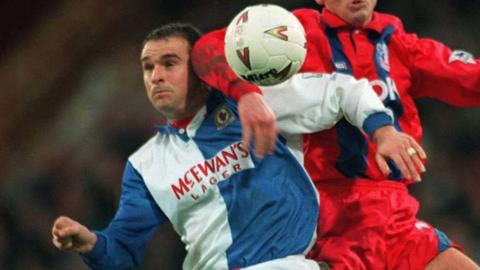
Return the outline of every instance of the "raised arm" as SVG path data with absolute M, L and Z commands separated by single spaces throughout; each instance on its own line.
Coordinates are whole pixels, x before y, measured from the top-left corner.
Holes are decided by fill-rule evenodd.
M 221 29 L 206 34 L 197 42 L 192 50 L 192 61 L 195 72 L 202 80 L 212 87 L 221 91 L 238 102 L 239 114 L 243 129 L 242 140 L 245 145 L 249 145 L 253 136 L 257 156 L 261 157 L 264 155 L 273 151 L 277 135 L 277 129 L 274 114 L 264 101 L 259 88 L 237 77 L 227 64 L 224 54 L 224 43 L 225 29 Z

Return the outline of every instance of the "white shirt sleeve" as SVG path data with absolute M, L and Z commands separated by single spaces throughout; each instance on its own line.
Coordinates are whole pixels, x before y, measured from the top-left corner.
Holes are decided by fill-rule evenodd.
M 282 134 L 287 135 L 310 133 L 330 128 L 336 124 L 343 116 L 353 125 L 362 129 L 365 119 L 369 116 L 376 113 L 384 113 L 392 117 L 391 111 L 386 108 L 371 87 L 366 79 L 357 80 L 351 76 L 338 73 L 329 74 L 307 73 L 298 73 L 285 82 L 274 86 L 265 87 L 261 87 L 266 101 L 271 107 L 277 118 L 277 124 Z

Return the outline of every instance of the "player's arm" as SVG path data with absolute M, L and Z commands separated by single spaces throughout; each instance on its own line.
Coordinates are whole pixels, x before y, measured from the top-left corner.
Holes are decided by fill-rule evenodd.
M 61 216 L 56 219 L 52 228 L 52 241 L 55 247 L 61 250 L 65 250 L 72 251 L 80 253 L 86 253 L 91 251 L 94 247 L 97 242 L 97 236 L 87 228 L 83 225 L 76 221 L 68 217 L 64 216 Z
M 415 98 L 426 97 L 434 98 L 454 106 L 471 107 L 476 107 L 480 106 L 480 59 L 476 58 L 471 54 L 462 50 L 452 50 L 440 42 L 430 39 L 421 39 L 413 34 L 401 34 L 396 37 L 403 48 L 403 59 L 407 60 L 412 74 L 413 82 L 410 94 Z
M 375 157 L 377 164 L 384 175 L 389 175 L 390 171 L 387 161 L 392 160 L 397 166 L 405 177 L 416 182 L 421 181 L 421 173 L 425 172 L 425 168 L 423 164 L 422 160 L 426 159 L 426 155 L 422 147 L 409 135 L 399 132 L 393 127 L 392 122 L 393 117 L 390 110 L 386 109 L 381 101 L 371 87 L 366 79 L 357 80 L 350 76 L 341 74 L 336 74 L 336 78 L 330 87 L 337 90 L 341 110 L 346 119 L 353 125 L 359 127 L 371 137 L 377 146 L 377 150 Z
M 221 91 L 226 95 L 238 102 L 239 115 L 243 130 L 242 139 L 243 143 L 248 146 L 253 136 L 257 156 L 261 157 L 266 154 L 272 152 L 274 148 L 277 135 L 277 129 L 274 115 L 270 108 L 265 103 L 258 87 L 238 78 L 228 65 L 225 58 L 224 51 L 224 38 L 226 29 L 221 29 L 206 34 L 195 44 L 191 54 L 193 67 L 197 75 L 205 82 L 212 87 Z
M 122 184 L 122 190 L 119 207 L 114 218 L 106 229 L 101 231 L 91 231 L 79 223 L 65 217 L 61 217 L 55 221 L 52 231 L 54 245 L 63 250 L 67 250 L 79 252 L 87 265 L 94 269 L 131 269 L 140 264 L 143 258 L 146 242 L 160 224 L 164 222 L 166 218 L 154 202 L 141 177 L 129 161 L 125 169 Z
M 216 30 L 204 35 L 197 41 L 192 49 L 191 56 L 193 67 L 197 76 L 211 86 L 221 91 L 226 95 L 238 102 L 244 94 L 255 92 L 256 93 L 261 93 L 260 89 L 256 86 L 245 81 L 239 78 L 228 65 L 224 52 L 224 39 L 226 31 L 226 27 L 222 29 Z
M 287 135 L 317 132 L 332 127 L 343 117 L 356 126 L 363 129 L 371 135 L 379 127 L 392 124 L 391 112 L 385 107 L 371 88 L 366 80 L 356 80 L 351 76 L 340 74 L 300 73 L 295 74 L 292 78 L 281 84 L 268 87 L 261 87 L 265 99 L 276 115 L 278 125 L 281 132 Z
M 387 163 L 389 159 L 393 160 L 408 179 L 419 180 L 420 176 L 418 172 L 425 170 L 421 161 L 426 157 L 422 148 L 409 136 L 395 130 L 392 124 L 392 116 L 390 111 L 385 107 L 366 80 L 356 80 L 351 76 L 340 74 L 325 74 L 304 73 L 294 75 L 291 79 L 281 84 L 270 87 L 262 87 L 266 101 L 272 108 L 277 118 L 278 125 L 282 133 L 286 135 L 310 133 L 329 128 L 336 124 L 343 116 L 353 125 L 363 130 L 370 135 L 377 145 L 376 159 L 380 169 L 387 176 L 390 172 Z M 407 154 L 410 147 L 416 151 L 418 155 Z

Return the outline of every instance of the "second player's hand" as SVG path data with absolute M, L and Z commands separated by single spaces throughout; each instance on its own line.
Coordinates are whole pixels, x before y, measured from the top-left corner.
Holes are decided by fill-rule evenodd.
M 55 220 L 52 229 L 52 242 L 58 249 L 62 250 L 73 251 L 81 253 L 86 253 L 92 250 L 95 245 L 98 237 L 84 226 L 76 221 L 64 216 L 61 216 Z
M 405 178 L 418 182 L 421 181 L 421 173 L 425 172 L 425 168 L 422 161 L 426 159 L 426 155 L 422 147 L 410 136 L 395 130 L 393 126 L 384 126 L 375 131 L 373 138 L 377 146 L 376 161 L 383 174 L 388 176 L 390 170 L 387 164 L 387 160 L 390 159 L 395 162 L 395 163 Z
M 253 137 L 256 152 L 256 156 L 261 158 L 268 154 L 273 153 L 278 133 L 275 116 L 269 106 L 265 102 L 263 98 L 259 93 L 253 92 L 243 95 L 238 102 L 239 114 L 243 130 L 242 141 L 248 148 Z

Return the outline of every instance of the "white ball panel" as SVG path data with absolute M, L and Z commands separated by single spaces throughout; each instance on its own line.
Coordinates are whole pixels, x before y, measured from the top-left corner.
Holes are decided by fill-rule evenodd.
M 272 5 L 257 5 L 246 8 L 235 17 L 227 28 L 227 33 L 225 37 L 225 52 L 228 64 L 238 76 L 253 83 L 261 85 L 268 85 L 277 84 L 287 79 L 298 71 L 303 63 L 306 54 L 305 43 L 305 33 L 302 26 L 296 17 L 288 11 L 278 6 Z M 237 51 L 241 51 L 240 58 Z M 289 70 L 285 69 L 290 66 Z M 244 48 L 248 48 L 248 52 Z

